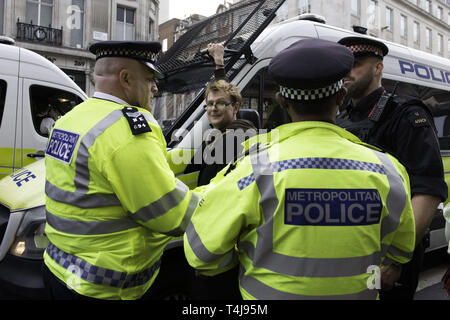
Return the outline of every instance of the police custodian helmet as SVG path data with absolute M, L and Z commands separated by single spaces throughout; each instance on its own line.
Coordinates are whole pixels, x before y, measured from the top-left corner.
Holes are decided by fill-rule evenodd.
M 389 51 L 387 46 L 383 43 L 379 41 L 370 38 L 364 37 L 357 37 L 351 36 L 353 37 L 345 37 L 338 41 L 338 43 L 343 45 L 349 48 L 353 53 L 356 58 L 366 56 L 373 56 L 377 57 L 381 59 L 388 54 Z
M 137 41 L 101 41 L 90 46 L 89 51 L 95 55 L 96 55 L 96 60 L 106 57 L 118 57 L 129 58 L 137 60 L 152 70 L 155 74 L 155 78 L 162 78 L 163 74 L 158 69 L 155 64 L 161 50 L 161 45 L 159 42 Z
M 344 46 L 334 42 L 318 39 L 304 39 L 294 43 L 276 55 L 271 61 L 269 68 L 269 73 L 279 85 L 281 95 L 287 99 L 299 101 L 311 101 L 323 99 L 333 95 L 339 91 L 343 86 L 343 78 L 351 71 L 354 61 L 354 57 L 351 51 Z

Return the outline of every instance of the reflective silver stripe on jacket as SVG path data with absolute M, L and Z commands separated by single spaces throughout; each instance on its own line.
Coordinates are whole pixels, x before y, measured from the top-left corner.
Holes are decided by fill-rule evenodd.
M 148 206 L 143 210 L 139 210 L 140 215 L 131 215 L 118 219 L 98 221 L 83 221 L 75 220 L 59 217 L 47 212 L 47 222 L 56 230 L 67 233 L 85 235 L 97 235 L 118 232 L 142 226 L 139 222 L 144 223 L 163 214 L 180 203 L 189 192 L 188 188 L 183 185 L 182 182 L 177 181 L 176 188 Z M 170 236 L 182 236 L 198 204 L 199 198 L 195 193 L 192 193 L 186 210 L 180 225 L 174 229 L 164 233 Z M 87 199 L 91 202 L 95 197 Z M 184 192 L 184 196 L 181 197 L 182 192 Z
M 186 233 L 187 237 L 190 247 L 196 256 L 202 261 L 207 263 L 215 261 L 225 256 L 227 253 L 218 255 L 210 252 L 204 245 L 195 229 L 195 228 L 191 221 L 186 229 Z
M 58 231 L 71 234 L 84 235 L 95 235 L 106 234 L 124 231 L 142 226 L 128 217 L 125 217 L 120 219 L 97 221 L 85 221 L 75 220 L 59 217 L 54 215 L 47 211 L 46 212 L 46 219 L 48 224 L 53 228 Z
M 171 191 L 167 193 L 157 200 L 144 207 L 140 209 L 135 213 L 131 215 L 132 219 L 143 221 L 141 222 L 146 222 L 152 219 L 158 218 L 171 209 L 177 206 L 182 202 L 189 191 L 189 188 L 183 183 L 177 179 L 175 188 Z
M 74 182 L 77 192 L 86 194 L 88 191 L 88 187 L 90 179 L 90 175 L 88 166 L 89 152 L 89 148 L 93 145 L 95 141 L 104 131 L 122 118 L 123 114 L 121 110 L 114 110 L 112 112 L 99 122 L 84 135 L 80 143 L 77 153 L 75 164 L 75 175 Z
M 45 191 L 48 197 L 53 200 L 56 201 L 76 206 L 84 209 L 105 207 L 114 206 L 119 206 L 121 205 L 120 201 L 115 194 L 103 194 L 99 193 L 91 194 L 81 193 L 77 191 L 73 192 L 63 190 L 55 186 L 47 180 L 45 187 Z
M 388 196 L 386 200 L 389 211 L 389 216 L 383 220 L 382 224 L 381 235 L 381 240 L 388 234 L 394 231 L 398 228 L 400 221 L 401 214 L 405 207 L 406 203 L 406 190 L 405 192 L 403 181 L 401 177 L 397 172 L 389 156 L 380 152 L 374 151 L 374 152 L 385 167 L 387 174 L 388 180 L 390 187 Z
M 219 268 L 224 268 L 234 263 L 234 258 L 236 253 L 233 247 L 230 251 L 220 254 L 215 254 L 209 251 L 205 246 L 199 236 L 192 222 L 190 221 L 186 229 L 186 236 L 190 247 L 195 255 L 202 261 L 207 263 L 214 262 L 220 259 L 223 259 L 218 267 Z M 201 268 L 199 271 L 203 271 Z
M 167 193 L 157 200 L 140 209 L 135 213 L 129 213 L 130 217 L 134 220 L 142 223 L 146 223 L 151 220 L 159 217 L 165 214 L 165 213 L 181 204 L 181 203 L 189 193 L 189 188 L 184 183 L 177 179 L 176 180 L 176 185 L 173 190 Z M 196 208 L 200 198 L 194 193 L 192 191 L 189 202 L 180 225 L 174 229 L 163 233 L 170 236 L 182 236 Z
M 382 248 L 381 252 L 389 252 L 391 255 L 396 256 L 404 257 L 405 258 L 410 259 L 413 257 L 413 253 L 415 252 L 406 252 L 394 246 L 387 246 L 386 244 L 382 244 Z
M 375 151 L 376 155 L 386 168 L 388 180 L 390 187 L 388 196 L 386 200 L 386 205 L 390 214 L 382 220 L 381 227 L 381 240 L 383 240 L 385 236 L 395 231 L 399 227 L 401 215 L 405 207 L 407 194 L 404 188 L 403 180 L 396 170 L 394 165 L 388 155 Z M 411 258 L 413 253 L 407 253 L 393 246 L 382 245 L 382 258 L 389 252 L 394 256 L 397 255 L 402 256 L 407 258 Z
M 167 235 L 176 237 L 181 236 L 183 235 L 190 221 L 193 214 L 194 213 L 199 201 L 199 197 L 194 193 L 192 191 L 191 196 L 191 198 L 183 218 L 179 226 L 176 228 L 166 233 Z
M 84 280 L 95 284 L 121 288 L 125 289 L 142 285 L 149 281 L 160 266 L 160 260 L 156 261 L 152 266 L 137 273 L 129 274 L 125 272 L 116 271 L 111 269 L 103 268 L 95 266 L 76 256 L 67 253 L 58 248 L 51 243 L 50 242 L 46 250 L 48 255 L 59 265 L 67 270 L 67 271 L 75 274 Z
M 58 231 L 72 234 L 87 235 L 98 235 L 119 232 L 142 226 L 141 224 L 134 220 L 129 216 L 118 219 L 98 221 L 83 221 L 64 218 L 56 216 L 47 211 L 46 214 L 47 223 L 53 228 Z M 180 225 L 174 229 L 164 233 L 170 236 L 179 236 L 183 235 L 192 215 L 196 208 L 199 200 L 196 194 L 192 193 L 192 195 Z
M 255 298 L 262 300 L 336 300 L 375 300 L 378 294 L 378 290 L 373 290 L 367 289 L 361 292 L 349 294 L 337 295 L 328 295 L 312 296 L 289 293 L 275 289 L 254 278 L 249 276 L 245 276 L 245 270 L 241 266 L 240 275 L 240 286 Z
M 265 224 L 257 228 L 257 243 L 255 249 L 251 243 L 240 243 L 239 247 L 243 249 L 252 260 L 255 267 L 265 268 L 277 273 L 295 276 L 324 277 L 335 277 L 352 276 L 367 273 L 367 267 L 371 265 L 379 265 L 382 255 L 379 250 L 370 255 L 359 257 L 331 259 L 333 258 L 321 259 L 301 258 L 284 255 L 273 251 L 273 218 L 279 203 L 276 193 L 273 174 L 273 167 L 270 162 L 268 151 L 265 150 L 251 156 L 251 161 L 255 178 L 256 184 L 261 195 L 260 204 L 265 220 Z M 389 192 L 390 197 L 387 203 L 387 208 L 392 219 L 398 220 L 403 210 L 405 203 L 406 195 L 401 178 L 396 171 L 392 171 L 393 165 L 389 158 L 383 157 L 379 157 L 385 169 L 388 180 L 392 191 Z M 392 190 L 394 187 L 401 190 Z M 383 224 L 381 232 L 383 235 Z M 389 228 L 393 225 L 388 224 Z M 381 174 L 383 171 L 377 171 Z
M 366 273 L 368 266 L 373 265 L 380 261 L 380 252 L 375 252 L 370 255 L 358 257 L 342 258 L 317 258 L 295 257 L 285 255 L 274 252 L 269 253 L 267 258 L 262 255 L 256 263 L 255 254 L 256 249 L 251 242 L 240 242 L 237 247 L 246 253 L 248 257 L 252 260 L 255 267 L 261 267 L 282 274 L 301 277 L 338 277 L 351 276 Z

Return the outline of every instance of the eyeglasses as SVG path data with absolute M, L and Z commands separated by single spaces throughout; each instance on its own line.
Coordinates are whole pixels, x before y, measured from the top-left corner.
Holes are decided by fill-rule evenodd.
M 216 106 L 218 108 L 223 108 L 225 107 L 234 104 L 231 102 L 217 101 L 215 102 L 207 102 L 205 105 L 205 109 L 209 108 L 213 108 L 211 107 Z

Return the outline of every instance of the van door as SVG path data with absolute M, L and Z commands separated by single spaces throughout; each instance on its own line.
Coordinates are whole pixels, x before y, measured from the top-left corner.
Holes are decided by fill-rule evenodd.
M 43 157 L 50 131 L 55 121 L 69 111 L 75 106 L 83 101 L 82 95 L 73 89 L 63 86 L 59 86 L 51 83 L 29 79 L 23 79 L 22 89 L 22 112 L 23 116 L 21 125 L 22 131 L 20 149 L 21 168 Z
M 12 173 L 15 166 L 15 163 L 18 156 L 15 151 L 15 147 L 18 113 L 18 91 L 17 77 L 12 76 L 0 75 L 0 178 Z

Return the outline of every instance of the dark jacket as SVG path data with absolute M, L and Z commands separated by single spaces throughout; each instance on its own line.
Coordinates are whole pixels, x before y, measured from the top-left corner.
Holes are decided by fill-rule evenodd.
M 362 128 L 367 126 L 371 114 L 385 90 L 381 87 L 364 98 L 354 106 L 350 102 L 346 109 L 337 118 L 337 124 L 358 136 L 362 141 L 379 147 L 397 157 L 405 167 L 410 177 L 411 194 L 426 194 L 439 197 L 442 201 L 446 201 L 448 189 L 444 179 L 443 167 L 439 144 L 436 134 L 432 116 L 421 101 L 407 96 L 395 96 L 386 106 L 379 120 L 370 129 L 363 132 Z
M 209 184 L 210 180 L 215 177 L 217 173 L 230 163 L 235 161 L 241 153 L 243 148 L 240 143 L 252 136 L 256 134 L 256 127 L 248 120 L 239 119 L 234 121 L 222 131 L 220 137 L 217 135 L 209 141 L 203 142 L 201 150 L 204 161 L 199 167 L 200 171 L 198 181 L 198 186 Z M 252 129 L 254 130 L 247 131 L 247 130 Z

